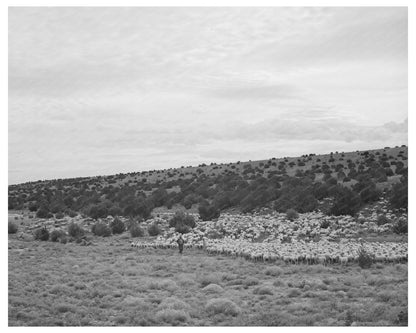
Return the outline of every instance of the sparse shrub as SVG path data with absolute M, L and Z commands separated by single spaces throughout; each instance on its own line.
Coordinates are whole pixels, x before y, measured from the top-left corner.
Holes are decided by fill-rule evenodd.
M 160 234 L 161 232 L 161 231 L 158 224 L 154 222 L 153 224 L 152 222 L 152 224 L 148 226 L 148 234 L 151 236 L 156 236 Z
M 68 213 L 68 216 L 72 218 L 78 215 L 77 214 L 75 211 L 70 210 Z
M 217 284 L 211 283 L 201 290 L 208 294 L 212 293 L 216 294 L 214 293 L 220 294 L 224 292 L 224 289 L 220 286 Z
M 297 212 L 295 211 L 297 210 L 292 209 L 288 209 L 286 213 L 286 217 L 291 221 L 292 221 L 298 218 L 299 216 Z
M 274 277 L 279 276 L 283 274 L 283 270 L 281 268 L 277 267 L 269 267 L 265 270 L 265 274 L 267 275 L 274 276 Z
M 206 274 L 200 277 L 200 281 L 201 287 L 205 287 L 210 284 L 220 284 L 220 283 L 222 279 L 220 274 L 216 273 L 212 273 L 210 274 Z
M 59 212 L 55 214 L 55 218 L 60 219 L 64 218 L 65 215 L 63 214 L 65 213 Z
M 18 228 L 16 224 L 11 221 L 8 221 L 8 234 L 15 234 L 18 230 Z
M 215 205 L 211 205 L 206 202 L 200 204 L 198 210 L 201 220 L 206 221 L 212 220 L 218 218 L 220 215 L 220 211 Z
M 91 231 L 94 235 L 98 236 L 107 237 L 111 235 L 111 230 L 108 225 L 102 222 L 97 222 L 92 226 Z
M 226 315 L 237 316 L 241 311 L 240 309 L 235 303 L 228 299 L 223 298 L 220 298 L 216 299 L 212 299 L 208 301 L 205 307 L 206 311 L 211 315 L 220 314 Z
M 111 223 L 110 222 L 110 227 L 113 234 L 120 234 L 124 232 L 125 230 L 125 225 L 121 219 L 117 217 L 116 218 L 115 217 Z
M 47 218 L 49 211 L 46 207 L 40 207 L 36 213 L 36 217 L 41 218 Z
M 46 241 L 49 239 L 49 231 L 45 228 L 47 227 L 41 227 L 43 228 L 36 229 L 34 233 L 34 238 L 35 240 Z
M 243 282 L 244 287 L 247 288 L 250 286 L 258 285 L 260 283 L 259 279 L 258 279 L 254 277 L 247 277 Z
M 156 311 L 155 317 L 158 322 L 167 323 L 172 325 L 176 325 L 189 321 L 190 318 L 188 313 L 183 310 L 179 310 L 168 308 L 170 309 L 164 309 L 157 312 Z
M 68 234 L 72 237 L 76 238 L 81 237 L 83 236 L 85 232 L 81 226 L 74 222 L 71 222 L 68 226 Z
M 261 295 L 272 295 L 274 294 L 272 288 L 268 286 L 262 286 L 255 288 L 253 291 L 254 294 Z
M 393 228 L 393 232 L 398 233 L 396 234 L 401 234 L 409 232 L 408 231 L 408 222 L 406 218 L 401 217 L 394 223 Z
M 59 229 L 54 229 L 50 234 L 50 239 L 52 242 L 56 242 L 62 237 L 66 235 L 64 231 Z
M 169 227 L 174 227 L 176 232 L 182 233 L 186 233 L 190 231 L 190 228 L 194 228 L 196 224 L 194 219 L 192 215 L 179 211 L 180 212 L 176 212 L 169 222 Z
M 330 225 L 330 221 L 328 220 L 323 220 L 320 225 L 321 228 L 323 229 L 327 229 Z
M 144 236 L 144 232 L 142 228 L 140 227 L 138 223 L 134 223 L 136 224 L 131 225 L 129 229 L 131 236 L 131 237 L 135 238 L 136 237 L 142 237 Z
M 375 256 L 367 251 L 363 246 L 361 246 L 358 251 L 358 263 L 361 268 L 370 268 L 373 262 L 374 262 Z
M 379 215 L 377 218 L 377 225 L 379 226 L 392 222 L 384 215 Z

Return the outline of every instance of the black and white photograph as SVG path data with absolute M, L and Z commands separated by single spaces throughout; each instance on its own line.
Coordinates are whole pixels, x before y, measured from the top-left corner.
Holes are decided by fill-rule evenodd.
M 409 327 L 408 314 L 408 120 L 409 6 L 265 6 L 253 4 L 249 6 L 61 6 L 7 6 L 7 104 L 7 189 L 8 211 L 7 292 L 7 327 L 256 327 Z

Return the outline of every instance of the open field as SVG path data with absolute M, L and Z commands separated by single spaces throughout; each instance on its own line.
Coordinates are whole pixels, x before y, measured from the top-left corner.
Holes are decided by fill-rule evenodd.
M 94 237 L 91 246 L 83 246 L 73 243 L 66 244 L 18 240 L 16 235 L 9 235 L 9 326 L 101 325 L 105 326 L 184 325 L 274 325 L 279 326 L 342 325 L 407 325 L 407 264 L 375 264 L 369 269 L 361 269 L 357 264 L 339 265 L 287 265 L 280 261 L 272 263 L 252 262 L 244 259 L 209 255 L 202 250 L 186 249 L 182 256 L 174 249 L 138 249 L 130 247 L 129 237 L 125 235 L 106 238 Z

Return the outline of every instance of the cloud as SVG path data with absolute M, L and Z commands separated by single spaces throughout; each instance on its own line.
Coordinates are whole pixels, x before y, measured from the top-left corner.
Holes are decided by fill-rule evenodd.
M 221 161 L 231 158 L 243 160 L 330 150 L 365 149 L 407 142 L 407 122 L 400 122 L 407 117 L 407 11 L 406 7 L 308 8 L 297 7 L 231 8 L 141 7 L 129 8 L 11 7 L 9 11 L 9 174 L 11 182 L 48 178 L 103 174 Z

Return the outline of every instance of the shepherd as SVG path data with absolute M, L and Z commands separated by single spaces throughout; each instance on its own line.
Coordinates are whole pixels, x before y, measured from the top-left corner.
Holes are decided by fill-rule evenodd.
M 179 253 L 182 254 L 183 250 L 184 243 L 185 243 L 182 237 L 182 235 L 180 235 L 177 241 L 179 248 Z

